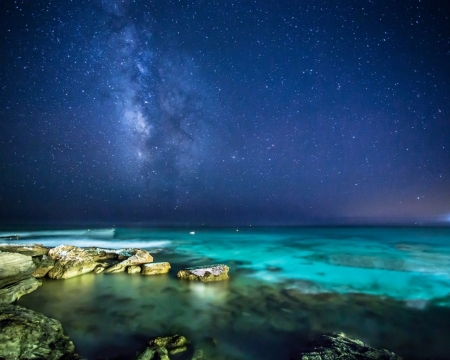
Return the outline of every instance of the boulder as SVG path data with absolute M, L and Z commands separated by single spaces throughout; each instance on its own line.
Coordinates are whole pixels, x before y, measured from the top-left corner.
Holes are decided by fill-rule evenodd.
M 42 284 L 41 281 L 33 277 L 28 278 L 6 286 L 0 289 L 0 304 L 8 304 L 13 302 L 17 300 L 24 295 L 29 293 L 35 290 Z
M 74 246 L 66 245 L 61 245 L 54 248 L 49 251 L 49 255 L 55 262 L 54 267 L 48 272 L 48 276 L 53 279 L 65 279 L 91 272 L 98 266 L 95 255 L 88 251 Z
M 35 271 L 36 267 L 32 260 L 31 256 L 28 256 L 17 253 L 0 252 L 0 288 L 3 288 L 4 286 L 12 284 L 25 279 L 31 277 L 31 274 Z
M 127 271 L 130 274 L 140 273 L 141 271 L 141 267 L 138 265 L 131 265 L 133 266 L 128 266 Z
M 299 353 L 291 354 L 290 360 L 310 360 L 333 359 L 360 360 L 401 360 L 402 358 L 387 350 L 383 349 L 379 350 L 368 346 L 359 340 L 349 338 L 344 333 L 336 333 L 338 334 L 322 335 L 307 348 Z
M 163 347 L 147 347 L 145 351 L 138 355 L 137 360 L 170 360 L 167 349 Z
M 0 252 L 0 304 L 10 303 L 15 301 L 25 294 L 29 293 L 37 289 L 37 287 L 41 285 L 40 281 L 35 279 L 30 275 L 35 271 L 36 267 L 33 262 L 31 256 L 28 256 L 17 253 Z
M 111 273 L 124 272 L 128 266 L 135 265 L 145 264 L 146 263 L 153 262 L 153 258 L 147 251 L 138 249 L 132 249 L 135 251 L 130 252 L 131 256 L 117 264 L 110 267 L 105 270 L 105 273 Z
M 193 267 L 178 271 L 177 277 L 184 279 L 204 282 L 217 281 L 228 279 L 228 273 L 229 269 L 228 266 L 221 264 L 216 264 L 218 265 L 213 265 Z
M 49 250 L 49 248 L 45 247 L 41 244 L 0 244 L 0 251 L 4 252 L 17 253 L 30 256 L 40 256 L 48 254 Z
M 41 278 L 45 276 L 54 266 L 56 261 L 47 255 L 42 255 L 44 256 L 35 257 L 34 256 L 33 261 L 36 266 L 35 271 L 31 274 L 36 278 Z
M 173 355 L 187 350 L 187 346 L 188 342 L 186 338 L 181 335 L 176 334 L 170 336 L 160 337 L 156 337 L 149 340 L 149 344 L 150 348 L 163 348 L 167 349 L 170 354 Z
M 0 358 L 5 360 L 38 359 L 55 360 L 63 358 L 66 359 L 74 359 L 79 357 L 74 352 L 74 346 L 68 337 L 64 335 L 62 327 L 60 322 L 33 311 L 19 306 L 11 305 L 0 305 Z
M 158 262 L 154 263 L 150 263 L 144 264 L 142 266 L 142 274 L 144 275 L 148 275 L 163 274 L 168 272 L 171 267 L 169 263 L 167 262 Z

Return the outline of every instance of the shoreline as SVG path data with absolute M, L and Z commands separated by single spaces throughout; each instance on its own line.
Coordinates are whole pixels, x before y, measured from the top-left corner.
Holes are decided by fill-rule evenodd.
M 325 293 L 319 294 L 306 294 L 282 284 L 269 283 L 248 276 L 248 270 L 232 266 L 230 272 L 231 280 L 207 284 L 190 282 L 174 278 L 173 274 L 177 269 L 209 260 L 196 258 L 181 254 L 161 251 L 157 256 L 159 260 L 169 260 L 175 269 L 169 274 L 146 277 L 133 274 L 87 274 L 64 280 L 45 279 L 38 290 L 21 298 L 17 303 L 61 321 L 65 332 L 73 339 L 81 355 L 92 359 L 101 356 L 112 359 L 115 354 L 123 352 L 123 356 L 116 359 L 131 359 L 136 351 L 142 351 L 146 342 L 145 337 L 180 333 L 188 338 L 194 344 L 203 344 L 206 338 L 215 338 L 218 344 L 212 351 L 239 359 L 246 359 L 235 348 L 243 348 L 255 358 L 264 359 L 268 354 L 288 359 L 291 352 L 304 346 L 320 334 L 343 331 L 374 346 L 403 352 L 402 343 L 385 345 L 388 338 L 409 336 L 408 329 L 424 319 L 429 326 L 425 332 L 439 339 L 439 328 L 432 329 L 436 320 L 432 312 L 439 308 L 432 306 L 426 311 L 406 307 L 404 302 L 370 295 Z M 97 325 L 101 319 L 111 319 L 111 325 L 119 323 L 123 328 L 120 332 L 113 329 L 103 338 L 101 334 L 106 331 Z M 263 352 L 246 343 L 241 344 L 243 335 L 255 343 L 263 343 Z M 367 335 L 367 325 L 360 326 L 368 317 L 372 319 L 372 332 L 379 334 L 375 337 Z M 107 338 L 121 338 L 125 342 L 123 346 L 109 347 Z M 89 338 L 95 338 L 100 346 L 90 344 Z M 436 343 L 436 348 L 443 347 L 442 339 Z M 400 316 L 404 322 L 403 326 L 396 321 Z M 67 308 L 71 309 L 72 315 L 67 317 Z M 198 323 L 198 327 L 192 324 L 193 319 Z M 133 350 L 126 350 L 135 343 Z M 417 349 L 409 350 L 416 353 Z

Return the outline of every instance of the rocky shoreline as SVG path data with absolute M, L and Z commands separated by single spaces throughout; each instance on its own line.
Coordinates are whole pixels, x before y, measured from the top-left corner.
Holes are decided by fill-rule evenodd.
M 74 344 L 64 333 L 60 322 L 28 309 L 12 304 L 21 297 L 37 289 L 42 283 L 40 279 L 46 277 L 57 280 L 62 280 L 88 273 L 105 274 L 123 273 L 147 275 L 163 274 L 170 271 L 171 265 L 167 262 L 153 262 L 153 256 L 143 249 L 126 249 L 114 250 L 91 247 L 83 248 L 67 245 L 61 245 L 54 248 L 47 248 L 38 244 L 30 245 L 0 244 L 0 359 L 82 359 L 76 354 Z M 290 360 L 331 359 L 335 358 L 356 359 L 402 359 L 388 350 L 379 350 L 369 347 L 360 341 L 346 337 L 344 334 L 324 334 L 300 351 L 292 352 Z M 214 352 L 207 350 L 214 345 L 214 338 L 207 344 L 191 344 L 184 336 L 176 334 L 168 336 L 151 338 L 146 349 L 134 358 L 139 360 L 162 359 L 190 359 L 195 360 L 218 359 Z M 220 281 L 228 279 L 228 266 L 222 264 L 182 269 L 177 274 L 177 278 L 200 282 Z M 220 359 L 230 359 L 228 356 Z

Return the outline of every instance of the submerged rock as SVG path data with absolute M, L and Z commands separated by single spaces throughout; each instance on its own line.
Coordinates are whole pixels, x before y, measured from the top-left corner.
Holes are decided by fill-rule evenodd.
M 142 264 L 142 274 L 144 275 L 148 275 L 163 274 L 168 272 L 171 267 L 169 263 L 167 262 L 158 262 L 154 263 Z
M 291 355 L 290 360 L 310 360 L 335 359 L 358 360 L 401 360 L 402 358 L 387 350 L 383 349 L 379 350 L 365 345 L 362 341 L 350 338 L 342 333 L 326 335 L 321 335 L 318 340 L 312 343 L 310 347 L 299 353 Z
M 153 262 L 153 258 L 147 251 L 139 249 L 133 249 L 133 252 L 130 251 L 131 256 L 117 264 L 110 267 L 105 270 L 105 273 L 111 273 L 124 272 L 128 266 L 137 265 Z
M 163 347 L 148 347 L 135 359 L 138 360 L 170 360 L 167 349 Z
M 13 253 L 17 253 L 29 256 L 40 256 L 48 254 L 49 250 L 49 248 L 45 247 L 41 244 L 19 244 L 15 245 L 9 244 L 0 244 L 0 251 Z
M 31 275 L 37 278 L 41 278 L 45 276 L 54 266 L 56 261 L 47 255 L 43 255 L 43 256 L 33 258 L 33 261 L 36 266 L 36 270 Z
M 17 253 L 0 252 L 0 304 L 9 303 L 15 301 L 25 294 L 34 291 L 41 283 L 30 275 L 35 271 L 36 267 L 32 260 L 31 256 L 24 255 Z
M 222 264 L 212 265 L 193 267 L 178 271 L 177 277 L 184 279 L 204 282 L 217 281 L 228 279 L 228 273 L 229 269 L 228 266 Z
M 7 360 L 36 359 L 56 360 L 59 359 L 72 359 L 79 358 L 74 352 L 74 346 L 68 337 L 64 335 L 62 327 L 60 322 L 54 319 L 49 318 L 39 313 L 14 305 L 0 305 L 0 358 Z

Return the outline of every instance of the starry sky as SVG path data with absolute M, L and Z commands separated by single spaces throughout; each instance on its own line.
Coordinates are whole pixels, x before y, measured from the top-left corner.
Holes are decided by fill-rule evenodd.
M 450 223 L 450 3 L 446 0 L 303 0 L 299 1 L 119 0 L 5 0 L 1 2 L 0 34 L 0 222 L 73 222 L 137 222 L 151 224 L 277 225 L 404 223 Z

